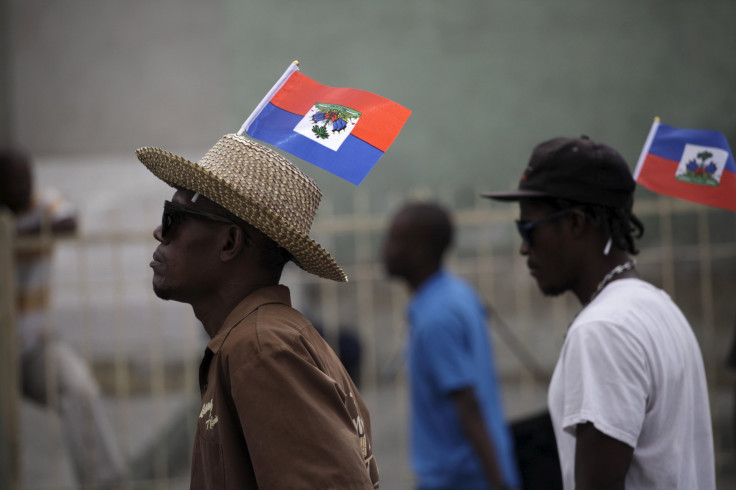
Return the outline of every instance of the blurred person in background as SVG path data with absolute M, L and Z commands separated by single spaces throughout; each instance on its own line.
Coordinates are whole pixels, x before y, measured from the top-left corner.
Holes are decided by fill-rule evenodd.
M 0 204 L 10 210 L 14 217 L 16 234 L 19 239 L 28 238 L 24 243 L 16 247 L 15 255 L 17 307 L 16 329 L 20 356 L 23 394 L 30 399 L 55 409 L 61 417 L 66 445 L 73 464 L 78 483 L 85 488 L 96 488 L 120 481 L 124 473 L 124 463 L 103 408 L 98 385 L 86 361 L 66 343 L 51 331 L 49 318 L 51 261 L 53 253 L 53 238 L 72 235 L 77 227 L 75 208 L 52 188 L 35 188 L 31 158 L 25 152 L 12 148 L 1 148 L 0 153 Z
M 543 294 L 554 297 L 571 290 L 583 307 L 568 329 L 548 391 L 548 402 L 558 447 L 565 489 L 715 489 L 714 451 L 708 389 L 702 355 L 692 328 L 677 306 L 666 293 L 639 278 L 632 255 L 639 253 L 633 240 L 642 236 L 645 227 L 633 213 L 635 183 L 625 159 L 609 146 L 583 138 L 554 138 L 535 146 L 516 191 L 486 193 L 482 196 L 504 201 L 519 201 L 520 217 L 516 224 L 522 239 L 520 251 Z
M 733 387 L 732 408 L 732 448 L 734 460 L 734 464 L 733 468 L 736 468 L 736 382 Z M 736 329 L 735 327 L 729 354 L 726 361 L 727 366 L 732 372 L 736 372 Z M 736 328 L 736 321 L 734 325 Z
M 511 434 L 504 415 L 500 387 L 495 370 L 493 352 L 487 326 L 487 314 L 481 300 L 471 286 L 444 268 L 443 259 L 453 240 L 453 225 L 447 211 L 435 203 L 411 203 L 399 210 L 390 224 L 383 248 L 383 260 L 387 273 L 406 282 L 412 294 L 408 308 L 409 334 L 407 349 L 411 399 L 411 461 L 419 490 L 461 489 L 470 490 L 518 488 L 520 484 Z
M 137 158 L 156 176 L 176 189 L 170 202 L 166 200 L 161 223 L 153 232 L 158 243 L 152 261 L 154 293 L 162 299 L 188 303 L 210 337 L 200 368 L 201 407 L 198 416 L 191 471 L 191 489 L 369 489 L 378 488 L 378 471 L 372 450 L 369 412 L 351 378 L 331 348 L 301 313 L 292 308 L 289 289 L 279 284 L 284 265 L 290 260 L 309 273 L 343 283 L 348 279 L 329 254 L 308 235 L 322 194 L 314 182 L 280 154 L 247 138 L 232 134 L 223 136 L 197 164 L 156 148 L 139 148 Z

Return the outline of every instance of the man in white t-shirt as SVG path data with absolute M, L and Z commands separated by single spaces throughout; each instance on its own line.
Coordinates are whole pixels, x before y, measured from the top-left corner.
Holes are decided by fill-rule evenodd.
M 633 239 L 643 235 L 643 225 L 632 213 L 635 184 L 626 161 L 611 147 L 583 138 L 555 138 L 536 146 L 516 191 L 487 193 L 484 197 L 520 203 L 520 218 L 516 223 L 523 242 L 519 252 L 527 258 L 528 269 L 545 295 L 555 296 L 571 290 L 584 307 L 570 326 L 549 388 L 548 401 L 556 436 L 565 489 L 715 489 L 714 451 L 706 376 L 698 343 L 687 320 L 665 292 L 638 278 L 634 260 L 629 257 L 638 253 Z

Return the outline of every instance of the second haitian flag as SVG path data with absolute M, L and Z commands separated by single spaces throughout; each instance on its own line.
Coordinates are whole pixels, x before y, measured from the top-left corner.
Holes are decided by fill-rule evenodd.
M 642 151 L 634 173 L 635 180 L 655 192 L 685 200 L 734 211 L 736 211 L 736 163 L 725 136 L 717 131 L 697 129 L 685 129 L 669 126 L 655 119 Z
M 392 143 L 411 113 L 408 109 L 388 99 L 366 91 L 349 88 L 337 88 L 325 86 L 299 72 L 295 63 L 288 70 L 245 123 L 241 131 L 256 139 L 269 143 L 357 185 L 361 182 Z

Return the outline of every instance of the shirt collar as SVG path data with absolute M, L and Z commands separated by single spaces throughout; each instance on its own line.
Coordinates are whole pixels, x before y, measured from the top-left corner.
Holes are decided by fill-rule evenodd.
M 209 342 L 207 347 L 213 354 L 217 353 L 233 329 L 244 319 L 260 307 L 267 304 L 278 303 L 291 307 L 290 294 L 289 290 L 286 286 L 280 285 L 270 286 L 259 289 L 246 296 L 228 315 L 217 333 Z
M 447 275 L 447 271 L 443 268 L 440 269 L 428 277 L 416 290 L 413 295 L 409 304 L 408 311 L 410 315 L 413 308 L 416 303 L 420 301 L 423 296 L 433 289 L 434 285 L 442 281 L 443 278 Z

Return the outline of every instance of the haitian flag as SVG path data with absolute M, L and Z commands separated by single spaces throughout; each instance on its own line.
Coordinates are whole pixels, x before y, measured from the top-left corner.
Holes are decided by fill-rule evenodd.
M 323 85 L 298 72 L 298 62 L 294 62 L 269 92 L 244 124 L 239 133 L 246 132 L 249 136 L 271 144 L 357 185 L 361 182 L 395 139 L 412 111 L 392 101 L 372 93 L 350 88 L 334 88 Z
M 656 117 L 634 171 L 634 179 L 651 190 L 665 195 L 720 208 L 736 211 L 736 163 L 725 136 L 718 132 L 709 130 L 679 129 L 661 123 Z

